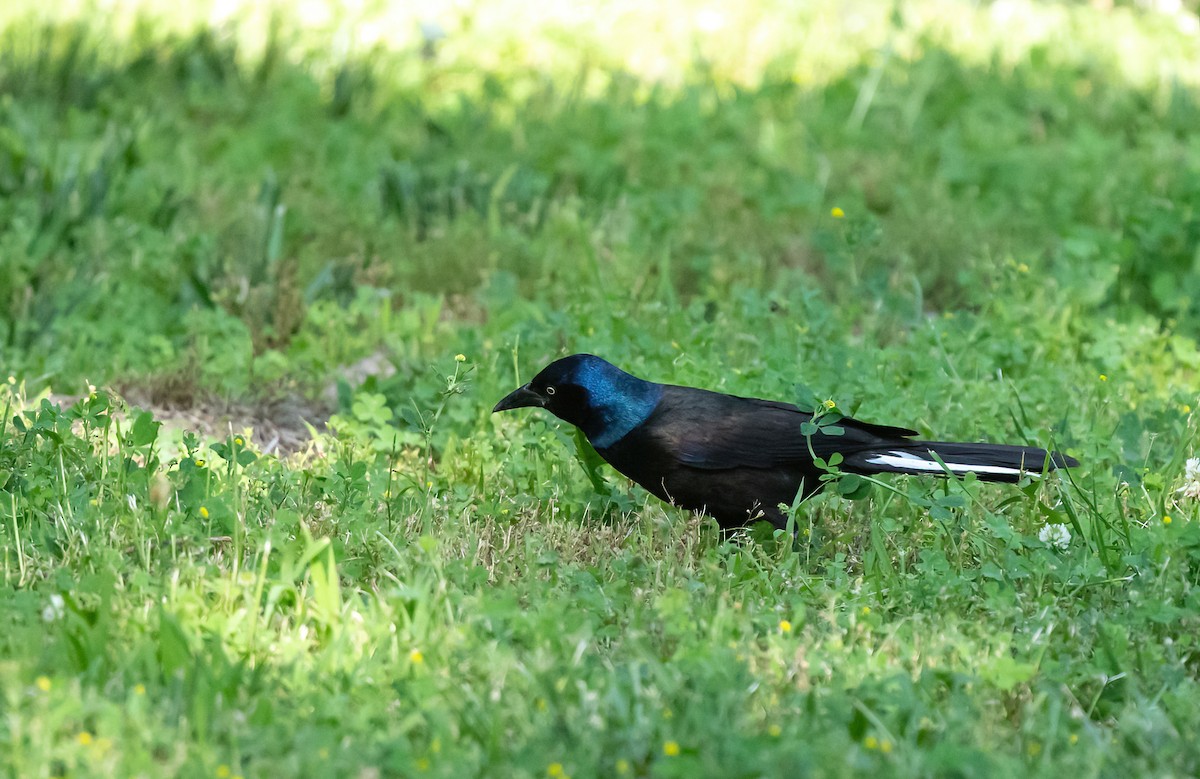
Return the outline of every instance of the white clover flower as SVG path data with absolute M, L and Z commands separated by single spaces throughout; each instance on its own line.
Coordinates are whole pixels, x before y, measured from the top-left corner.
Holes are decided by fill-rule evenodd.
M 1183 486 L 1176 491 L 1186 497 L 1196 500 L 1200 500 L 1200 458 L 1190 458 L 1186 461 L 1185 468 L 1185 480 Z
M 65 602 L 61 595 L 56 593 L 51 595 L 48 604 L 42 609 L 42 617 L 45 622 L 54 622 L 63 617 L 65 613 Z
M 1046 524 L 1039 532 L 1038 537 L 1040 541 L 1060 551 L 1065 551 L 1068 547 L 1072 537 L 1070 531 L 1066 525 L 1062 524 Z

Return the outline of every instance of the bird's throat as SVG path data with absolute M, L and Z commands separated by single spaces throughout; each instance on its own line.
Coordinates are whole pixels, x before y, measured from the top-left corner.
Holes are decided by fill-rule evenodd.
M 592 392 L 589 418 L 580 426 L 591 444 L 598 449 L 610 447 L 646 420 L 657 406 L 662 393 L 662 386 L 630 377 L 632 381 L 619 388 L 614 387 L 611 391 Z

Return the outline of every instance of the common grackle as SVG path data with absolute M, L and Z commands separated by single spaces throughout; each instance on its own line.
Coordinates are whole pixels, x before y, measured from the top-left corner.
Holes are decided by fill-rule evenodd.
M 526 407 L 542 407 L 581 430 L 598 453 L 617 470 L 662 500 L 711 515 L 726 531 L 762 518 L 783 529 L 787 519 L 779 504 L 791 505 L 798 494 L 805 498 L 823 488 L 822 475 L 830 472 L 813 461 L 815 456 L 828 462 L 841 454 L 840 471 L 865 475 L 883 473 L 938 475 L 974 473 L 982 481 L 1015 482 L 1025 473 L 1079 465 L 1072 457 L 1034 447 L 911 440 L 917 431 L 841 418 L 833 425 L 813 424 L 813 415 L 791 404 L 733 396 L 695 388 L 660 384 L 639 379 L 593 355 L 577 354 L 554 361 L 527 384 L 515 390 L 495 405 L 494 412 Z

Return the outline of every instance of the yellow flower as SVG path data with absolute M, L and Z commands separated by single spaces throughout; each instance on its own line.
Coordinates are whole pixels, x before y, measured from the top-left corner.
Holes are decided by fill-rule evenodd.
M 1041 753 L 1042 749 L 1041 744 L 1035 741 L 1029 744 L 1027 748 L 1027 752 L 1030 757 L 1035 757 Z
M 823 402 L 823 406 L 827 409 L 831 410 L 835 408 L 837 403 L 832 399 L 828 399 Z
M 226 764 L 222 764 L 217 766 L 216 772 L 216 776 L 220 779 L 228 779 L 231 775 L 231 770 Z
M 663 752 L 666 757 L 674 757 L 679 755 L 681 750 L 679 745 L 676 741 L 668 740 L 663 744 Z
M 563 765 L 560 763 L 556 762 L 550 764 L 547 769 L 547 776 L 561 779 L 565 779 L 566 775 Z
M 418 771 L 425 772 L 429 770 L 431 763 L 428 758 L 421 758 L 416 762 L 416 767 Z
M 238 436 L 233 439 L 235 440 L 234 441 L 235 445 L 240 446 L 244 445 L 244 440 L 242 437 Z
M 874 750 L 879 746 L 878 741 L 875 736 L 867 736 L 864 740 L 864 746 L 869 750 Z
M 133 690 L 136 695 L 141 696 L 146 694 L 146 687 L 140 683 L 134 686 Z
M 200 458 L 195 460 L 195 463 L 197 467 L 201 467 L 202 468 L 206 465 L 206 461 L 202 458 Z
M 792 629 L 792 625 L 789 621 L 785 619 L 780 621 L 779 626 L 779 630 L 783 633 L 790 633 Z
M 1031 270 L 1028 265 L 1024 263 L 1019 263 L 1017 266 L 1017 271 L 1020 273 L 1027 273 Z
M 868 606 L 863 606 L 860 612 L 862 616 L 868 616 L 871 612 L 871 608 Z
M 1169 515 L 1165 515 L 1162 519 L 1163 525 L 1167 525 L 1171 524 L 1172 520 L 1172 519 Z
M 201 505 L 199 512 L 202 518 L 206 519 L 210 516 L 209 512 L 207 508 Z
M 889 754 L 892 750 L 893 746 L 891 740 L 885 739 L 880 742 L 880 750 L 885 754 Z
M 77 735 L 76 739 L 79 744 L 83 746 L 87 746 L 93 743 L 93 737 L 91 733 L 86 731 L 82 731 Z
M 423 653 L 419 649 L 414 648 L 410 652 L 409 656 L 410 662 L 416 665 L 421 665 L 424 661 Z
M 1099 377 L 1099 381 L 1103 382 L 1107 382 L 1108 381 L 1108 377 L 1104 374 L 1100 374 Z
M 50 691 L 52 685 L 51 680 L 45 675 L 37 677 L 35 681 L 37 688 L 43 692 L 47 692 Z
M 845 214 L 842 208 L 834 206 L 831 210 L 831 216 L 836 219 L 844 218 Z
M 465 362 L 466 358 L 465 354 L 460 353 L 455 355 L 455 361 L 460 363 Z
M 539 712 L 545 712 L 548 707 L 547 702 L 542 698 L 538 698 L 535 702 L 535 706 Z
M 1079 735 L 1074 733 L 1069 736 L 1069 744 L 1073 745 L 1077 744 L 1079 740 Z
M 769 726 L 768 731 L 769 735 L 778 738 L 782 733 L 782 728 L 777 724 L 773 724 Z
M 620 759 L 616 762 L 615 766 L 617 773 L 623 775 L 628 773 L 630 769 L 630 764 L 626 759 Z
M 1180 412 L 1186 415 L 1191 413 L 1192 409 L 1190 405 L 1186 404 L 1182 404 L 1180 407 Z

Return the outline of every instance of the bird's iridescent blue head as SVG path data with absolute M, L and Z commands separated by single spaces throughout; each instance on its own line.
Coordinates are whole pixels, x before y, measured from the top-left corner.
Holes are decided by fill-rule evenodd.
M 524 407 L 543 407 L 565 421 L 579 427 L 598 450 L 612 445 L 648 418 L 661 397 L 661 385 L 639 379 L 619 369 L 601 358 L 588 354 L 576 354 L 557 360 L 545 368 L 529 383 L 513 391 L 495 406 L 494 412 Z

